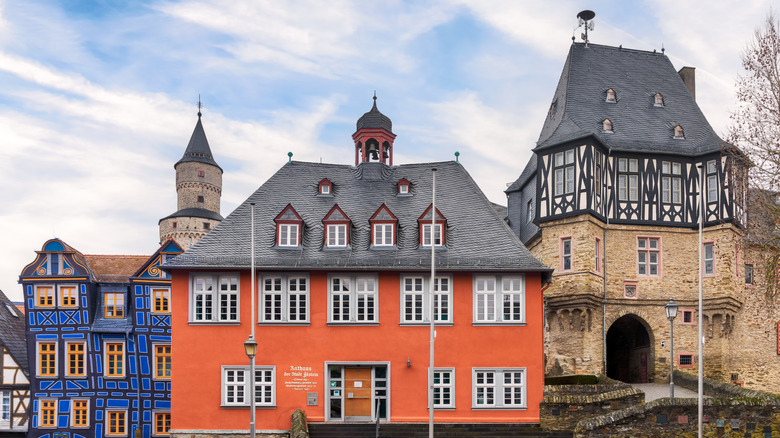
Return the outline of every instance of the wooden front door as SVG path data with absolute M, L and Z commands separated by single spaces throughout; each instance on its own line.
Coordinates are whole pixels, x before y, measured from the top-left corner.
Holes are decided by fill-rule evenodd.
M 345 370 L 345 386 L 344 390 L 345 394 L 344 402 L 345 408 L 345 420 L 348 421 L 372 420 L 372 368 L 368 367 L 354 368 L 347 367 Z

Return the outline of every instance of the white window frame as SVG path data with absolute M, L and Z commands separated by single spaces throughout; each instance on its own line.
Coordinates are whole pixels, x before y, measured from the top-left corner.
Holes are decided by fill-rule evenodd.
M 472 409 L 527 409 L 527 373 L 526 368 L 472 368 Z M 519 403 L 506 403 L 505 398 L 505 391 L 513 388 L 520 388 L 520 395 L 521 399 Z M 521 373 L 521 383 L 509 382 L 505 382 L 505 378 L 508 373 Z M 488 403 L 485 397 L 490 393 L 493 398 L 493 403 Z M 485 378 L 491 374 L 493 378 L 492 383 Z M 480 400 L 486 401 L 480 404 Z M 479 380 L 481 374 L 482 380 Z
M 409 194 L 409 184 L 404 184 L 399 184 L 398 187 L 398 194 L 404 195 Z
M 561 254 L 561 272 L 568 272 L 572 271 L 573 267 L 573 260 L 572 241 L 572 237 L 565 237 L 561 239 L 561 244 L 560 248 Z
M 535 216 L 535 204 L 534 199 L 532 199 L 527 202 L 526 213 L 526 218 L 525 222 L 526 224 L 530 223 L 534 220 Z
M 639 178 L 638 163 L 638 159 L 618 158 L 618 200 L 626 202 L 638 202 L 639 198 L 639 193 L 638 184 Z
M 715 242 L 703 242 L 702 245 L 702 259 L 703 267 L 702 265 L 703 275 L 707 276 L 711 276 L 715 275 Z M 709 247 L 710 254 L 707 253 Z
M 514 324 L 524 325 L 526 321 L 526 313 L 525 274 L 512 274 L 510 275 L 475 275 L 473 279 L 473 324 L 495 324 L 499 325 Z M 505 309 L 509 303 L 510 319 L 505 319 Z M 517 286 L 519 290 L 506 286 L 512 287 Z M 513 318 L 517 314 L 517 319 Z
M 308 323 L 310 315 L 310 283 L 308 274 L 279 274 L 270 273 L 262 275 L 258 282 L 260 290 L 260 301 L 259 322 L 273 324 L 302 323 Z M 299 309 L 302 300 L 304 307 L 303 314 L 294 310 Z
M 575 192 L 575 149 L 571 149 L 563 152 L 554 153 L 554 184 L 555 188 L 554 192 L 555 196 L 561 196 L 571 194 Z
M 409 274 L 401 276 L 400 287 L 401 291 L 400 316 L 402 325 L 430 324 L 430 316 L 429 294 L 430 288 L 430 276 Z M 434 301 L 435 321 L 437 325 L 453 324 L 452 300 L 453 296 L 452 288 L 453 284 L 451 276 L 445 275 L 435 277 L 434 294 Z M 411 319 L 407 311 L 407 305 L 411 305 L 413 310 Z M 442 309 L 448 318 L 447 320 L 441 320 Z M 419 302 L 419 312 L 415 311 L 418 307 Z
M 334 274 L 328 276 L 328 323 L 339 324 L 375 324 L 379 323 L 378 279 L 376 275 L 350 275 Z M 373 290 L 366 289 L 360 290 L 360 286 L 367 287 L 369 283 L 373 283 Z M 344 291 L 344 283 L 348 289 Z M 368 319 L 369 314 L 374 316 Z M 362 299 L 363 305 L 359 305 Z M 334 303 L 338 305 L 334 309 Z M 336 280 L 339 281 L 336 287 Z M 368 306 L 370 301 L 372 305 Z
M 12 396 L 10 390 L 4 390 L 0 392 L 0 422 L 7 423 L 7 425 L 10 425 L 10 421 L 12 405 Z
M 227 324 L 240 323 L 240 277 L 238 273 L 193 273 L 190 280 L 189 311 L 190 323 L 206 323 Z M 197 289 L 200 285 L 202 280 L 202 289 Z M 202 306 L 198 312 L 198 305 Z M 230 280 L 227 284 L 224 280 Z M 228 289 L 222 289 L 226 285 Z
M 707 203 L 716 203 L 718 200 L 718 183 L 716 161 L 714 160 L 709 160 L 706 165 L 706 172 L 707 194 Z
M 299 247 L 300 228 L 300 224 L 296 223 L 282 223 L 278 224 L 278 228 L 277 245 L 280 247 Z
M 661 263 L 662 243 L 660 237 L 642 236 L 637 236 L 637 276 L 656 277 L 661 277 Z M 656 247 L 652 247 L 652 242 L 656 242 Z
M 395 229 L 395 223 L 372 223 L 373 246 L 384 247 L 395 246 L 395 239 L 394 235 Z
M 431 248 L 431 222 L 425 223 L 423 222 L 421 225 L 421 246 Z M 435 224 L 436 229 L 435 236 L 435 246 L 439 247 L 443 246 L 443 224 L 437 221 Z
M 346 247 L 348 246 L 347 231 L 347 224 L 327 224 L 326 227 L 327 236 L 326 237 L 326 246 L 330 248 Z
M 221 366 L 221 393 L 220 406 L 225 407 L 250 407 L 250 402 L 249 398 L 250 392 L 249 387 L 249 366 L 225 366 Z M 255 398 L 257 407 L 276 407 L 276 366 L 256 365 L 255 370 Z M 234 395 L 234 401 L 228 401 L 228 389 L 231 387 L 242 395 L 238 398 Z M 228 382 L 227 379 L 231 372 L 234 379 L 234 382 Z
M 433 399 L 434 397 L 434 410 L 448 410 L 455 409 L 455 401 L 456 397 L 455 390 L 455 368 L 434 368 L 434 380 L 433 384 L 434 392 Z M 441 394 L 446 391 L 449 392 L 449 403 L 442 403 L 441 400 L 442 399 Z M 449 374 L 449 382 L 445 384 L 442 378 L 443 374 Z M 438 384 L 436 381 L 436 374 L 439 374 L 439 379 Z M 437 388 L 439 391 L 438 399 L 436 392 Z

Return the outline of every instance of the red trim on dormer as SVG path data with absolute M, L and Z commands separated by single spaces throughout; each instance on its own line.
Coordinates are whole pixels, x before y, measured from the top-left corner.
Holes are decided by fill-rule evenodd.
M 289 203 L 274 220 L 276 224 L 276 233 L 275 244 L 280 246 L 280 225 L 286 225 L 297 224 L 298 227 L 295 246 L 301 246 L 301 241 L 303 229 L 303 221 L 301 217 L 293 207 Z M 284 218 L 290 213 L 292 214 L 293 218 Z
M 333 191 L 333 183 L 328 179 L 326 178 L 321 180 L 318 184 L 318 194 L 323 195 L 331 195 Z M 326 192 L 322 189 L 327 186 L 327 192 Z
M 374 239 L 374 224 L 393 224 L 393 245 L 397 244 L 397 226 L 398 220 L 396 216 L 391 212 L 387 206 L 383 203 L 371 217 L 369 220 L 370 224 L 371 232 L 371 244 L 374 245 L 375 244 Z M 390 217 L 390 219 L 376 219 L 383 211 L 387 213 Z
M 339 225 L 341 224 L 346 225 L 346 245 L 349 246 L 350 244 L 350 235 L 351 221 L 344 211 L 337 205 L 334 205 L 329 212 L 325 216 L 322 221 L 324 225 L 324 245 L 328 247 L 328 225 Z M 334 213 L 339 213 L 335 216 L 341 216 L 345 219 L 340 218 L 336 218 L 332 219 L 331 217 L 334 216 Z
M 397 183 L 397 194 L 409 194 L 411 193 L 410 188 L 411 184 L 409 180 L 405 178 L 401 178 Z M 406 186 L 408 190 L 404 193 L 402 193 L 401 188 L 401 186 Z
M 423 247 L 423 225 L 427 224 L 430 225 L 431 223 L 430 219 L 423 219 L 431 212 L 432 205 L 430 205 L 418 219 L 419 241 L 419 245 Z M 447 219 L 443 216 L 438 208 L 436 210 L 436 226 L 441 225 L 441 246 L 446 245 L 446 227 Z M 432 230 L 432 245 L 435 238 L 435 230 Z

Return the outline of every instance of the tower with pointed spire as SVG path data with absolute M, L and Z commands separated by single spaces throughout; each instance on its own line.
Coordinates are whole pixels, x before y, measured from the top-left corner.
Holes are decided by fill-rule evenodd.
M 160 243 L 172 238 L 186 251 L 193 245 L 202 237 L 221 222 L 223 218 L 220 214 L 220 207 L 223 171 L 213 158 L 201 121 L 202 112 L 198 111 L 198 120 L 187 147 L 182 157 L 174 166 L 176 173 L 177 211 L 159 221 Z
M 355 165 L 365 162 L 380 162 L 392 166 L 393 162 L 393 143 L 396 135 L 392 133 L 392 121 L 378 110 L 376 102 L 377 98 L 375 92 L 373 98 L 374 101 L 372 109 L 359 118 L 357 122 L 356 131 L 352 136 L 355 143 Z

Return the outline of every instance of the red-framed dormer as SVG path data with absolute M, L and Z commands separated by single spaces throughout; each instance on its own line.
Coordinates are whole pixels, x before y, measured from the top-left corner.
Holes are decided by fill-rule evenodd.
M 325 178 L 318 182 L 318 195 L 327 196 L 332 196 L 333 190 L 333 183 L 329 179 Z
M 371 243 L 372 247 L 396 247 L 397 237 L 398 218 L 391 212 L 387 206 L 383 203 L 379 208 L 372 216 L 369 220 L 371 227 Z
M 397 183 L 397 195 L 400 196 L 411 196 L 411 183 L 408 179 L 404 178 L 401 178 Z
M 303 221 L 301 217 L 289 203 L 275 219 L 276 227 L 276 237 L 275 242 L 276 246 L 284 248 L 297 248 L 301 246 L 301 239 L 303 228 Z
M 431 247 L 431 227 L 432 215 L 431 217 L 432 204 L 428 207 L 418 220 L 419 230 L 419 243 L 420 247 Z M 445 246 L 446 242 L 446 219 L 437 208 L 436 210 L 435 223 L 435 228 L 436 230 L 434 234 L 435 240 L 435 246 Z
M 323 219 L 324 229 L 324 246 L 327 248 L 347 248 L 350 244 L 350 237 L 351 221 L 349 218 L 338 205 L 334 205 Z

